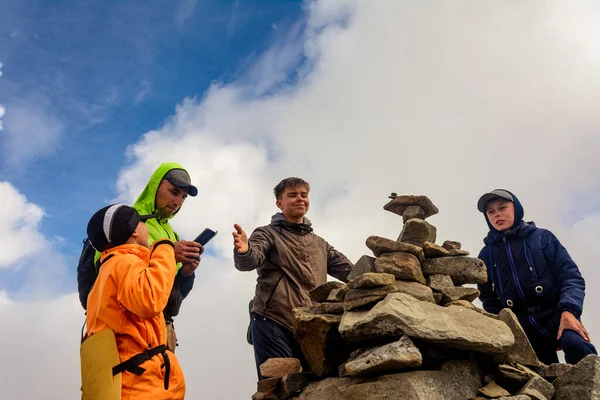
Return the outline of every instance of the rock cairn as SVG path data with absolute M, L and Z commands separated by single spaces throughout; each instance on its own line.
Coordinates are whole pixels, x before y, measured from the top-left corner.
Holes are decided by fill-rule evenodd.
M 253 400 L 281 399 L 322 400 L 366 400 L 371 399 L 420 400 L 510 399 L 517 400 L 600 400 L 600 357 L 590 355 L 574 366 L 563 364 L 544 365 L 539 362 L 515 315 L 506 308 L 497 315 L 488 313 L 471 303 L 481 294 L 476 288 L 462 285 L 487 282 L 487 268 L 481 259 L 470 257 L 459 242 L 446 240 L 441 246 L 436 244 L 436 228 L 425 220 L 439 211 L 426 196 L 397 195 L 393 192 L 384 209 L 403 217 L 403 228 L 397 241 L 373 235 L 365 243 L 375 256 L 362 256 L 351 271 L 347 285 L 334 280 L 312 290 L 310 296 L 319 305 L 294 309 L 295 333 L 311 372 L 303 372 L 297 359 L 271 359 L 261 366 L 261 374 L 270 378 L 259 382 Z

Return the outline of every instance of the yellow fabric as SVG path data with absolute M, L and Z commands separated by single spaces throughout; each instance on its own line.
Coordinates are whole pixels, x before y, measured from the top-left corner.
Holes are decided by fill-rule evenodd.
M 105 329 L 88 338 L 84 342 L 80 348 L 81 365 L 82 387 L 82 400 L 121 400 L 121 393 L 122 375 L 117 373 L 116 377 L 112 375 L 112 368 L 120 363 L 120 360 L 115 335 L 113 331 L 109 329 Z

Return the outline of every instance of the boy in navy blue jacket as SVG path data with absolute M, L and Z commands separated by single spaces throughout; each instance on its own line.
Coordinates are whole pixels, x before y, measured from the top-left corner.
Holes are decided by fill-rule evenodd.
M 546 364 L 558 363 L 557 347 L 564 349 L 566 363 L 574 364 L 589 354 L 597 354 L 595 347 L 590 342 L 589 335 L 580 320 L 585 294 L 585 282 L 577 266 L 557 238 L 548 230 L 536 227 L 534 223 L 523 221 L 524 210 L 516 196 L 509 191 L 498 189 L 483 195 L 478 202 L 478 208 L 484 215 L 490 231 L 484 240 L 485 246 L 478 255 L 488 267 L 488 283 L 478 285 L 484 310 L 497 314 L 502 308 L 508 307 L 516 314 L 540 361 Z

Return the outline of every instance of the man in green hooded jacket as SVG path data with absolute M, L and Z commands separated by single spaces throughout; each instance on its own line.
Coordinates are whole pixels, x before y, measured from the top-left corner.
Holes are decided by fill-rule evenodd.
M 160 165 L 153 174 L 133 206 L 142 215 L 156 214 L 158 217 L 145 221 L 149 235 L 149 244 L 161 239 L 169 239 L 174 242 L 175 256 L 177 263 L 177 275 L 167 305 L 163 311 L 167 325 L 167 347 L 174 352 L 177 340 L 173 326 L 173 317 L 178 315 L 182 301 L 192 289 L 195 276 L 194 272 L 200 263 L 200 256 L 203 252 L 203 246 L 193 241 L 180 240 L 179 235 L 174 231 L 169 222 L 178 212 L 188 196 L 195 197 L 198 192 L 197 188 L 191 184 L 191 180 L 187 171 L 178 163 L 168 162 Z M 96 260 L 101 254 L 96 253 Z

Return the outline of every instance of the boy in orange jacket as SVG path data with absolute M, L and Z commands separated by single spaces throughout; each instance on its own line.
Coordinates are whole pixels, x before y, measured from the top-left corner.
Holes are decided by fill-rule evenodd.
M 122 373 L 121 399 L 184 399 L 185 385 L 183 373 L 175 355 L 166 348 L 166 331 L 163 313 L 176 275 L 176 265 L 173 243 L 169 240 L 158 240 L 150 247 L 148 243 L 148 229 L 143 221 L 156 217 L 152 215 L 140 216 L 134 208 L 125 205 L 118 204 L 101 208 L 89 221 L 87 233 L 93 247 L 101 253 L 99 273 L 93 288 L 89 294 L 86 320 L 88 337 L 106 329 L 113 330 L 121 363 L 112 368 L 113 377 Z

